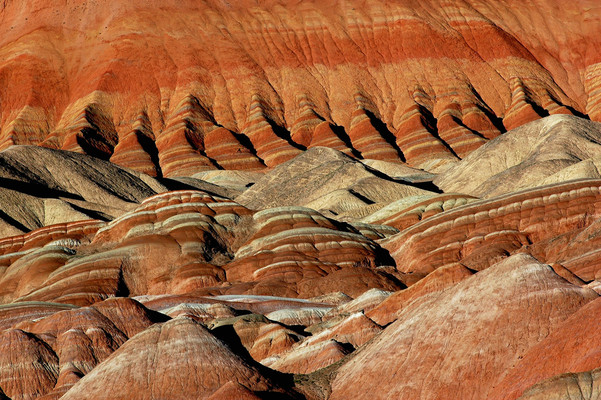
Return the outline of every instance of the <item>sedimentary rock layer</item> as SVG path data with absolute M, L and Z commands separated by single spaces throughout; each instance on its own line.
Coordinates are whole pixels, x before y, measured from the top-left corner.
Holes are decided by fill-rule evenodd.
M 403 310 L 396 321 L 374 340 L 358 351 L 352 359 L 341 367 L 332 384 L 332 399 L 361 398 L 437 399 L 444 398 L 484 399 L 495 385 L 500 375 L 518 361 L 530 347 L 539 342 L 577 309 L 599 296 L 595 292 L 572 285 L 554 273 L 550 267 L 541 264 L 528 255 L 514 255 L 487 270 L 478 273 L 436 296 L 431 296 L 425 301 L 413 303 Z
M 498 134 L 549 114 L 586 114 L 596 121 L 601 117 L 599 35 L 598 3 L 553 1 L 484 3 L 479 1 L 409 1 L 391 2 L 279 1 L 222 3 L 210 0 L 161 3 L 138 0 L 107 5 L 101 2 L 5 1 L 0 10 L 0 149 L 15 144 L 34 144 L 86 153 L 157 176 L 181 176 L 208 169 L 256 169 L 278 165 L 310 147 L 329 146 L 358 157 L 400 162 L 434 170 L 444 169 Z
M 528 251 L 530 244 L 535 248 L 539 242 L 552 249 L 554 238 L 568 232 L 580 230 L 590 225 L 601 216 L 600 181 L 585 179 L 566 183 L 540 187 L 477 202 L 433 216 L 406 229 L 400 233 L 385 240 L 382 244 L 392 255 L 401 271 L 428 273 L 443 266 L 459 263 L 476 270 L 480 270 L 516 251 Z M 583 271 L 585 279 L 595 279 L 595 270 Z

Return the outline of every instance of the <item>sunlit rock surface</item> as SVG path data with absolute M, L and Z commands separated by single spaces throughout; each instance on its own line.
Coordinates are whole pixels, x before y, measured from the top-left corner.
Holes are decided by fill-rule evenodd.
M 337 1 L 98 1 L 10 0 L 0 3 L 0 400 L 111 399 L 465 399 L 594 399 L 599 396 L 601 260 L 601 99 L 600 6 L 594 0 L 568 1 Z

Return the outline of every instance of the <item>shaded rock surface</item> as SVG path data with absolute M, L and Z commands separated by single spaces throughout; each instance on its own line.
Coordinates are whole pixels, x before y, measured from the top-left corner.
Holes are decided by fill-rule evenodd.
M 157 176 L 183 176 L 214 169 L 258 170 L 282 164 L 309 147 L 328 146 L 358 157 L 389 162 L 407 161 L 411 166 L 441 171 L 503 132 L 548 115 L 565 114 L 587 115 L 599 121 L 601 102 L 598 92 L 601 60 L 597 52 L 599 15 L 596 2 L 586 2 L 484 3 L 479 1 L 419 2 L 354 1 L 347 3 L 315 1 L 296 3 L 284 0 L 234 4 L 209 1 L 157 2 L 136 0 L 106 6 L 93 0 L 84 7 L 74 0 L 64 3 L 7 1 L 2 10 L 0 81 L 1 87 L 0 149 L 15 144 L 31 144 L 82 152 Z
M 532 187 L 576 179 L 601 177 L 597 168 L 600 162 L 599 155 L 601 151 L 601 127 L 599 123 L 565 115 L 555 115 L 523 125 L 486 144 L 454 166 L 435 178 L 435 183 L 446 192 L 458 191 L 480 197 L 490 197 Z

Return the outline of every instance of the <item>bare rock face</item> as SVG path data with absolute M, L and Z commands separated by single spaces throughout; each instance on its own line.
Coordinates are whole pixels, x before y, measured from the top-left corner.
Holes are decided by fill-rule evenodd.
M 331 365 L 345 357 L 350 352 L 349 349 L 333 339 L 331 339 L 311 344 L 298 346 L 286 353 L 278 357 L 272 357 L 271 359 L 263 360 L 263 364 L 271 368 L 282 372 L 300 374 L 308 374 Z
M 587 398 L 591 398 L 590 388 L 597 379 L 595 371 L 587 372 L 601 365 L 601 355 L 599 351 L 599 332 L 600 328 L 597 319 L 601 303 L 598 299 L 589 303 L 574 314 L 542 341 L 527 352 L 514 367 L 510 369 L 490 395 L 490 399 L 515 399 L 524 394 L 525 398 L 538 398 L 532 394 L 537 390 L 527 389 L 531 386 L 551 386 L 549 380 L 563 374 L 572 373 L 576 375 L 565 376 L 557 382 L 552 384 L 556 391 L 555 396 L 559 395 L 559 391 L 568 389 L 560 389 L 561 386 L 571 387 L 582 379 L 589 382 L 589 392 L 585 391 L 581 394 Z M 553 391 L 546 389 L 542 393 L 547 393 L 551 399 Z
M 10 329 L 0 332 L 0 349 L 2 350 L 0 358 L 0 384 L 5 394 L 11 398 L 24 399 L 34 399 L 52 389 L 56 383 L 59 371 L 58 358 L 48 345 L 33 335 L 18 329 Z
M 398 291 L 384 299 L 371 309 L 367 310 L 367 316 L 380 325 L 387 325 L 395 320 L 408 305 L 415 301 L 419 301 L 420 298 L 430 295 L 435 296 L 440 292 L 445 290 L 466 279 L 472 275 L 472 272 L 458 264 L 438 268 L 419 281 L 405 290 Z
M 317 147 L 308 150 L 301 155 L 275 168 L 258 181 L 235 200 L 252 209 L 262 209 L 281 206 L 304 206 L 336 216 L 345 212 L 354 211 L 376 204 L 383 206 L 398 198 L 427 194 L 428 191 L 397 182 L 385 175 L 335 150 L 322 147 Z
M 0 83 L 3 88 L 0 146 L 5 148 L 13 144 L 34 144 L 82 152 L 157 176 L 180 176 L 217 168 L 249 170 L 272 167 L 290 159 L 306 148 L 325 145 L 364 158 L 407 163 L 425 169 L 443 169 L 503 132 L 544 116 L 558 114 L 587 114 L 597 121 L 601 113 L 599 96 L 598 13 L 594 3 L 587 7 L 571 2 L 489 4 L 476 1 L 452 1 L 442 6 L 435 1 L 382 3 L 375 1 L 342 3 L 313 1 L 296 4 L 286 1 L 229 4 L 210 1 L 188 1 L 166 4 L 137 0 L 106 7 L 93 1 L 82 8 L 76 1 L 59 4 L 38 1 L 22 4 L 11 0 L 3 5 L 0 49 L 5 56 L 0 66 Z
M 199 191 L 177 191 L 151 196 L 131 211 L 108 223 L 96 221 L 44 228 L 22 237 L 7 239 L 3 258 L 4 267 L 0 272 L 0 296 L 5 301 L 42 301 L 87 305 L 114 295 L 132 295 L 182 294 L 197 291 L 207 294 L 244 293 L 307 298 L 330 293 L 340 288 L 353 296 L 373 287 L 393 291 L 403 286 L 395 278 L 377 269 L 382 265 L 389 265 L 392 261 L 380 246 L 351 226 L 326 218 L 314 210 L 299 208 L 276 208 L 255 213 L 231 200 Z M 44 232 L 61 240 L 57 241 L 44 236 Z M 37 243 L 30 239 L 42 236 Z
M 131 170 L 126 170 L 115 165 L 98 159 L 64 151 L 57 151 L 34 146 L 15 146 L 0 152 L 0 206 L 2 210 L 0 217 L 0 236 L 4 237 L 28 232 L 44 226 L 87 219 L 99 219 L 108 220 L 116 217 L 131 209 L 147 197 L 168 189 L 150 176 Z
M 391 289 L 399 285 L 378 271 L 376 267 L 390 262 L 386 255 L 376 243 L 345 225 L 326 218 L 313 210 L 296 207 L 282 207 L 261 211 L 254 214 L 253 219 L 256 227 L 254 233 L 244 245 L 237 250 L 234 261 L 227 266 L 226 271 L 228 279 L 254 283 L 253 292 L 257 294 L 272 294 L 290 296 L 292 291 L 305 298 L 326 294 L 338 289 L 352 296 L 362 293 L 365 289 L 375 286 L 385 289 Z
M 517 251 L 528 251 L 529 245 L 540 242 L 542 247 L 552 248 L 555 238 L 568 232 L 577 232 L 590 225 L 601 216 L 600 211 L 599 181 L 585 179 L 562 184 L 532 189 L 473 203 L 426 219 L 383 241 L 382 245 L 390 251 L 400 269 L 404 272 L 419 272 L 428 273 L 437 268 L 459 262 L 474 270 L 480 270 Z M 574 271 L 587 281 L 595 277 L 595 269 L 584 274 Z M 547 262 L 556 262 L 557 260 L 540 257 Z
M 554 115 L 519 127 L 488 143 L 436 178 L 434 182 L 446 192 L 458 191 L 480 197 L 490 197 L 532 187 L 576 179 L 601 177 L 596 167 L 599 163 L 601 135 L 601 124 L 572 116 Z
M 331 399 L 355 398 L 369 396 L 373 398 L 427 399 L 450 398 L 485 399 L 503 372 L 517 362 L 534 345 L 541 341 L 579 308 L 598 297 L 593 291 L 575 286 L 556 275 L 550 267 L 540 264 L 528 255 L 516 255 L 459 283 L 433 300 L 414 303 L 403 310 L 398 319 L 374 340 L 357 352 L 354 357 L 341 368 L 333 382 Z
M 597 368 L 596 370 L 577 373 L 567 373 L 546 380 L 531 387 L 520 399 L 525 400 L 558 400 L 562 399 L 577 400 L 591 400 L 599 397 L 601 390 L 600 382 L 601 378 L 601 371 Z
M 47 314 L 43 316 L 37 315 L 35 319 L 12 319 L 11 326 L 2 331 L 0 342 L 4 348 L 0 362 L 0 385 L 10 398 L 29 399 L 38 398 L 57 399 L 66 392 L 80 379 L 131 337 L 147 328 L 154 323 L 164 321 L 165 317 L 152 312 L 133 300 L 122 298 L 106 300 L 91 307 L 81 308 L 51 304 L 37 304 L 38 309 L 46 309 Z M 31 303 L 22 304 L 14 303 L 12 310 L 31 308 Z
M 82 1 L 0 1 L 0 400 L 119 399 L 468 399 L 593 399 L 599 397 L 601 285 L 601 8 L 597 1 L 366 0 L 250 1 L 180 0 Z
M 451 194 L 429 195 L 420 195 L 407 197 L 393 202 L 373 213 L 363 218 L 362 221 L 372 224 L 381 224 L 394 227 L 401 231 L 425 219 L 446 211 L 474 202 L 477 198 L 469 195 L 450 193 Z
M 66 399 L 76 399 L 86 395 L 97 399 L 122 398 L 143 399 L 160 398 L 185 399 L 192 393 L 201 398 L 207 398 L 230 381 L 236 382 L 253 391 L 266 391 L 272 387 L 270 381 L 261 375 L 255 368 L 233 353 L 225 344 L 215 337 L 200 324 L 188 318 L 177 318 L 165 323 L 152 326 L 133 338 L 82 379 L 68 392 L 61 398 Z

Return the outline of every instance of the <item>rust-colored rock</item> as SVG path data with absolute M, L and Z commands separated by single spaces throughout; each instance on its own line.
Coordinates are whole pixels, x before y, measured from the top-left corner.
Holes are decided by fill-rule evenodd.
M 412 165 L 434 169 L 441 168 L 504 131 L 545 115 L 563 113 L 588 114 L 595 120 L 601 115 L 599 95 L 598 14 L 595 7 L 570 2 L 518 3 L 446 2 L 357 2 L 343 3 L 314 1 L 293 4 L 287 1 L 229 4 L 210 1 L 188 1 L 166 4 L 138 0 L 106 6 L 93 2 L 81 8 L 79 3 L 7 2 L 2 9 L 0 81 L 1 91 L 0 148 L 16 144 L 36 144 L 86 153 L 155 175 L 180 176 L 210 168 L 259 168 L 281 164 L 306 147 L 327 145 L 367 158 L 398 160 L 405 158 Z
M 414 301 L 429 294 L 443 291 L 471 276 L 472 272 L 458 264 L 438 268 L 416 283 L 405 290 L 398 291 L 384 300 L 372 309 L 367 311 L 367 316 L 377 323 L 384 326 L 396 320 L 398 316 L 405 308 Z
M 572 182 L 528 190 L 477 202 L 430 217 L 383 241 L 383 246 L 389 250 L 397 263 L 397 268 L 404 272 L 430 272 L 437 268 L 459 262 L 472 269 L 481 270 L 512 253 L 519 251 L 527 251 L 530 245 L 540 242 L 548 246 L 553 246 L 553 238 L 570 231 L 576 231 L 590 225 L 601 216 L 601 199 L 598 180 L 577 180 Z M 589 281 L 594 275 L 594 270 L 581 277 Z M 554 263 L 558 260 L 547 260 Z
M 519 361 L 530 348 L 540 342 L 578 309 L 598 297 L 593 291 L 573 285 L 556 275 L 550 267 L 541 264 L 528 255 L 516 255 L 486 270 L 476 274 L 426 302 L 415 302 L 404 309 L 396 321 L 375 339 L 356 353 L 353 358 L 340 368 L 333 382 L 331 399 L 358 398 L 368 396 L 372 398 L 427 399 L 451 398 L 474 399 L 486 399 L 502 373 Z
M 0 9 L 0 399 L 310 399 L 488 399 L 597 398 L 600 391 L 601 194 L 601 76 L 601 9 L 595 0 L 566 1 L 552 0 L 487 2 L 479 0 L 220 1 L 210 0 L 155 1 L 5 0 Z
M 601 369 L 596 369 L 592 371 L 577 373 L 565 373 L 541 382 L 533 386 L 519 398 L 523 400 L 557 400 L 569 398 L 571 400 L 592 400 L 599 397 L 601 393 L 601 388 L 600 384 L 601 378 Z
M 571 373 L 583 373 L 598 368 L 601 364 L 601 357 L 599 339 L 600 328 L 597 319 L 601 304 L 599 299 L 584 306 L 542 341 L 527 352 L 514 367 L 510 369 L 490 395 L 489 399 L 515 399 L 520 397 L 529 387 L 562 374 Z
M 253 391 L 266 391 L 274 387 L 269 380 L 261 375 L 257 369 L 232 352 L 225 344 L 215 337 L 200 324 L 188 318 L 177 318 L 163 324 L 156 324 L 131 339 L 70 389 L 62 398 L 67 399 L 75 399 L 84 396 L 97 399 L 130 398 L 148 399 L 168 397 L 174 399 L 189 398 L 190 392 L 201 398 L 208 397 L 225 385 L 230 382 L 238 383 Z

